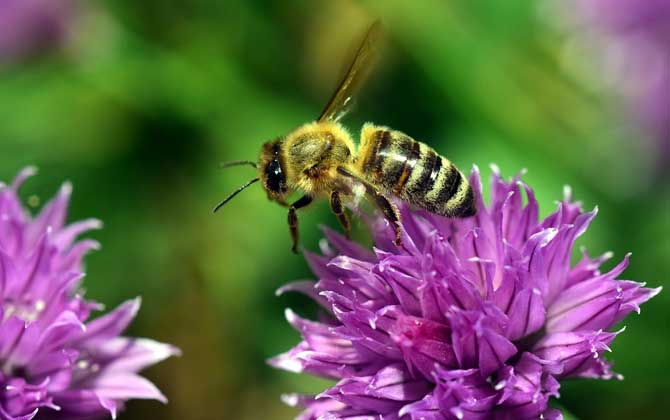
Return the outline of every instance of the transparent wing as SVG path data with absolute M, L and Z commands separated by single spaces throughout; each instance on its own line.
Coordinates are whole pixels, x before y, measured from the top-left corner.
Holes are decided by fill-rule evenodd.
M 363 84 L 373 66 L 382 32 L 381 22 L 377 19 L 370 27 L 344 77 L 339 84 L 333 95 L 325 107 L 318 119 L 319 122 L 327 120 L 333 121 L 337 121 L 343 117 L 347 112 L 352 100 L 353 96 Z

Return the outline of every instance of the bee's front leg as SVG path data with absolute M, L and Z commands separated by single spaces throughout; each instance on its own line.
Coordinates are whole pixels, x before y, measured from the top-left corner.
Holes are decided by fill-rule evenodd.
M 292 252 L 297 254 L 297 248 L 299 236 L 298 227 L 298 220 L 296 210 L 305 207 L 311 203 L 313 199 L 311 196 L 305 195 L 295 202 L 289 206 L 288 219 L 288 223 L 292 240 Z
M 340 224 L 344 231 L 346 238 L 350 240 L 350 223 L 347 215 L 341 200 L 340 192 L 336 190 L 332 190 L 330 197 L 330 205 L 333 212 L 336 216 Z

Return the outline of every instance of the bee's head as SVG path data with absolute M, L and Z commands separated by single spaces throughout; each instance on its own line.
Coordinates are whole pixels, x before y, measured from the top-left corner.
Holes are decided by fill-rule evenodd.
M 276 139 L 264 144 L 261 150 L 259 160 L 259 173 L 262 184 L 268 195 L 269 199 L 277 201 L 280 203 L 285 204 L 284 196 L 288 193 L 286 178 L 286 174 L 283 160 L 280 154 L 281 139 Z

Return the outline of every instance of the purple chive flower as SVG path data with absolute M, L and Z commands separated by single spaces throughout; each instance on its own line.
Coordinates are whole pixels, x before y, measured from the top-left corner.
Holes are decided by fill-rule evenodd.
M 622 95 L 632 116 L 655 143 L 646 146 L 650 154 L 659 164 L 660 169 L 665 169 L 670 158 L 670 100 L 668 96 L 670 89 L 670 0 L 570 0 L 556 2 L 555 7 L 563 17 L 566 32 L 574 33 L 575 43 L 582 47 L 590 46 L 586 53 L 600 65 L 598 77 Z
M 101 305 L 84 298 L 78 288 L 83 277 L 82 259 L 87 252 L 98 247 L 98 243 L 90 239 L 75 241 L 81 233 L 102 226 L 98 220 L 91 219 L 65 225 L 71 186 L 66 183 L 52 201 L 48 203 L 36 217 L 31 217 L 21 204 L 17 195 L 18 188 L 34 171 L 31 167 L 21 171 L 11 185 L 0 184 L 0 302 L 2 313 L 0 320 L 0 419 L 5 420 L 114 418 L 125 400 L 133 398 L 166 399 L 154 385 L 135 372 L 178 353 L 176 348 L 144 338 L 131 338 L 119 336 L 134 318 L 140 306 L 140 299 L 127 301 L 108 314 L 90 320 L 90 312 L 101 309 Z
M 73 0 L 0 0 L 0 65 L 5 61 L 11 61 L 35 54 L 42 51 L 62 44 L 67 38 L 69 34 L 68 28 L 74 19 L 75 9 Z
M 403 225 L 403 248 L 393 245 L 393 233 L 384 220 L 373 221 L 374 253 L 327 229 L 326 236 L 336 251 L 324 244 L 321 255 L 305 254 L 319 282 L 293 282 L 278 291 L 302 291 L 326 308 L 329 316 L 318 322 L 307 320 L 287 310 L 288 321 L 303 335 L 303 341 L 289 351 L 270 360 L 273 366 L 295 372 L 304 372 L 337 380 L 335 385 L 316 396 L 288 395 L 285 402 L 306 408 L 299 419 L 404 420 L 562 418 L 560 411 L 548 407 L 549 398 L 559 396 L 559 381 L 565 378 L 619 378 L 603 354 L 620 331 L 610 331 L 618 322 L 660 291 L 631 281 L 617 279 L 628 265 L 628 255 L 609 272 L 601 273 L 599 267 L 610 255 L 593 258 L 584 253 L 579 264 L 569 264 L 574 242 L 584 232 L 598 211 L 583 212 L 567 191 L 556 212 L 539 221 L 538 206 L 532 190 L 517 177 L 506 183 L 494 167 L 490 205 L 484 204 L 479 172 L 475 167 L 470 178 L 478 205 L 478 215 L 468 219 L 448 219 L 401 205 Z

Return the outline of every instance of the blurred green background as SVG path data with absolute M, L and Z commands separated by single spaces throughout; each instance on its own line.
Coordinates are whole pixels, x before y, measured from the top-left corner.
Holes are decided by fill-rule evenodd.
M 624 277 L 657 286 L 670 284 L 670 201 L 665 136 L 651 133 L 640 124 L 625 94 L 613 88 L 589 49 L 581 49 L 585 29 L 560 23 L 577 11 L 557 1 L 520 1 L 361 2 L 121 0 L 68 2 L 55 31 L 0 58 L 0 179 L 8 182 L 23 165 L 38 164 L 41 175 L 29 181 L 21 193 L 46 201 L 66 178 L 75 184 L 70 220 L 98 216 L 106 228 L 91 235 L 102 242 L 104 249 L 88 257 L 87 295 L 110 307 L 139 294 L 144 306 L 129 333 L 173 343 L 184 353 L 145 372 L 167 395 L 171 403 L 131 401 L 121 419 L 288 419 L 297 413 L 279 401 L 282 392 L 323 390 L 322 381 L 268 368 L 264 360 L 296 343 L 299 337 L 282 318 L 288 305 L 303 313 L 314 312 L 310 303 L 297 296 L 274 297 L 274 289 L 292 279 L 312 278 L 303 258 L 290 254 L 285 210 L 268 202 L 258 185 L 242 194 L 218 215 L 210 213 L 215 203 L 254 174 L 250 168 L 216 169 L 220 160 L 256 159 L 261 143 L 317 117 L 343 70 L 352 43 L 374 18 L 382 18 L 388 38 L 384 58 L 345 124 L 356 134 L 364 120 L 391 126 L 427 143 L 465 169 L 476 163 L 487 177 L 494 161 L 508 177 L 526 167 L 525 180 L 536 190 L 543 216 L 551 212 L 567 183 L 588 210 L 598 204 L 600 213 L 581 242 L 594 256 L 610 250 L 615 254 L 607 269 L 631 250 L 634 258 Z M 580 419 L 661 418 L 667 414 L 669 336 L 668 295 L 665 291 L 624 322 L 628 329 L 616 339 L 610 358 L 626 381 L 564 381 L 559 402 Z M 319 224 L 337 225 L 323 202 L 301 215 L 302 245 L 315 250 L 320 237 Z

